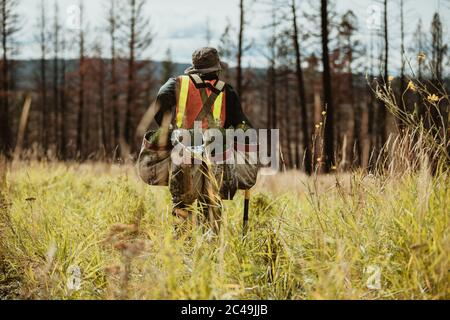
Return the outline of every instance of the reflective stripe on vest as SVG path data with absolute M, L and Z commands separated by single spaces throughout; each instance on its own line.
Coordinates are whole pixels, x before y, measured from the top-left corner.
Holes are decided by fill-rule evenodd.
M 183 124 L 184 117 L 186 108 L 189 89 L 190 80 L 189 76 L 182 76 L 181 79 L 181 86 L 179 96 L 177 119 L 177 124 L 178 128 L 181 128 Z
M 223 98 L 224 93 L 222 91 L 216 99 L 214 104 L 213 115 L 214 119 L 216 122 L 220 122 L 222 112 Z
M 180 76 L 177 110 L 176 121 L 178 128 L 182 128 L 185 123 L 184 123 L 186 112 L 194 112 L 191 110 L 186 110 L 188 109 L 194 106 L 188 106 L 188 102 L 190 94 L 196 94 L 200 95 L 200 93 L 197 89 L 196 92 L 190 92 L 191 80 L 189 76 Z M 224 100 L 224 92 L 221 92 L 217 97 L 214 103 L 213 112 L 213 116 L 214 120 L 218 123 L 222 123 L 222 119 Z M 200 111 L 201 109 L 202 105 L 198 105 Z

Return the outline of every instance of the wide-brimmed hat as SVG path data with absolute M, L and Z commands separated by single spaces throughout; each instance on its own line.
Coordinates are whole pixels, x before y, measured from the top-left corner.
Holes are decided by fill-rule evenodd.
M 185 74 L 206 74 L 214 72 L 223 70 L 227 68 L 227 64 L 221 62 L 218 52 L 215 48 L 206 47 L 197 50 L 193 53 L 192 58 L 192 66 L 185 70 Z

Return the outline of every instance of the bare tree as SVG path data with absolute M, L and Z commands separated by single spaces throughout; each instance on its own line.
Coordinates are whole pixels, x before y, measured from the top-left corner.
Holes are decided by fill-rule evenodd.
M 105 92 L 106 90 L 106 65 L 105 61 L 102 56 L 102 50 L 101 43 L 97 42 L 94 46 L 95 59 L 94 60 L 94 76 L 96 84 L 96 98 L 97 114 L 98 132 L 99 142 L 98 144 L 102 153 L 102 158 L 108 153 L 109 149 L 109 145 L 107 137 L 106 114 Z
M 239 5 L 240 14 L 239 31 L 238 41 L 237 56 L 236 80 L 236 88 L 238 95 L 242 97 L 242 63 L 244 34 L 245 20 L 245 15 L 244 0 L 240 0 Z
M 443 62 L 445 54 L 447 49 L 447 45 L 444 45 L 443 40 L 443 29 L 442 24 L 439 13 L 437 11 L 433 17 L 431 29 L 432 43 L 432 62 L 433 80 L 442 83 L 442 78 Z
M 231 23 L 228 19 L 223 33 L 220 38 L 220 41 L 218 46 L 218 50 L 220 55 L 222 59 L 226 59 L 228 60 L 232 59 L 233 54 L 233 50 L 234 44 L 230 34 L 231 34 L 231 27 L 232 29 Z
M 291 88 L 292 72 L 290 68 L 292 61 L 291 51 L 292 37 L 290 28 L 286 28 L 278 34 L 276 58 L 278 62 L 278 72 L 279 80 L 283 85 L 279 87 L 279 95 L 277 95 L 278 100 L 277 105 L 280 110 L 278 121 L 281 135 L 281 146 L 283 153 L 286 157 L 283 159 L 287 168 L 295 168 L 295 158 L 292 149 L 293 144 L 292 138 L 292 134 L 295 129 L 293 121 L 295 118 L 291 108 L 292 102 Z
M 297 91 L 300 104 L 300 113 L 301 119 L 297 123 L 301 123 L 301 127 L 303 140 L 304 154 L 304 161 L 305 171 L 308 175 L 312 173 L 312 168 L 311 161 L 312 163 L 311 148 L 311 136 L 309 133 L 309 128 L 306 97 L 304 77 L 303 73 L 299 40 L 299 34 L 297 18 L 297 8 L 295 0 L 291 0 L 292 23 L 293 31 L 292 38 L 295 51 L 296 73 L 297 87 Z M 301 165 L 300 153 L 298 149 L 299 147 L 298 136 L 300 131 L 298 127 L 296 137 L 297 137 L 296 146 L 296 165 L 299 169 Z
M 57 0 L 55 0 L 54 3 L 53 33 L 53 98 L 53 106 L 54 120 L 54 135 L 57 146 L 58 156 L 61 156 L 61 128 L 64 127 L 60 125 L 61 119 L 59 104 L 60 102 L 59 77 L 59 71 L 60 37 L 60 30 L 61 26 L 59 22 L 59 5 Z
M 402 96 L 405 91 L 405 68 L 406 64 L 405 59 L 405 38 L 404 23 L 405 25 L 404 18 L 404 0 L 400 0 L 400 36 L 401 44 L 400 48 L 401 58 L 401 64 L 400 85 L 400 96 L 401 94 Z M 404 104 L 399 104 L 402 105 Z
M 443 41 L 443 28 L 439 12 L 436 12 L 433 17 L 431 28 L 431 36 L 432 40 L 431 49 L 431 53 L 432 81 L 433 85 L 430 90 L 434 92 L 440 92 L 443 85 L 443 62 L 447 50 L 447 46 Z M 450 147 L 448 143 L 448 133 L 449 129 L 448 125 L 449 119 L 449 108 L 448 99 L 441 99 L 435 108 L 426 107 L 429 111 L 428 120 L 429 124 L 428 125 L 435 139 L 441 143 L 447 146 L 447 150 L 450 151 Z M 437 163 L 436 159 L 431 158 L 433 172 L 436 168 Z
M 382 77 L 386 84 L 389 80 L 389 71 L 388 67 L 389 61 L 389 49 L 388 16 L 388 0 L 384 0 L 383 23 L 383 28 L 384 54 L 382 57 L 382 67 L 383 73 Z M 379 152 L 385 143 L 387 139 L 387 112 L 386 107 L 382 101 L 380 101 L 379 105 L 377 125 L 378 125 L 378 130 L 376 151 Z
M 162 68 L 161 83 L 164 84 L 168 79 L 174 75 L 175 70 L 175 66 L 172 60 L 172 57 L 170 48 L 168 48 L 166 52 L 166 57 L 164 61 L 162 63 Z
M 348 132 L 348 154 L 347 159 L 355 158 L 353 162 L 354 163 L 360 162 L 363 147 L 362 144 L 361 129 L 362 111 L 359 103 L 355 99 L 354 72 L 354 66 L 355 61 L 364 51 L 358 40 L 354 40 L 354 36 L 357 31 L 358 25 L 358 21 L 357 17 L 353 11 L 349 10 L 342 16 L 340 25 L 339 26 L 339 37 L 343 38 L 342 50 L 344 57 L 343 63 L 345 70 L 345 80 L 344 85 L 346 88 L 348 102 L 351 107 L 351 119 L 347 120 L 348 123 L 353 124 L 353 128 L 352 132 Z
M 39 66 L 39 88 L 40 100 L 42 112 L 42 144 L 45 155 L 48 150 L 51 135 L 50 124 L 50 115 L 51 113 L 48 107 L 48 103 L 47 98 L 48 98 L 47 77 L 47 60 L 48 46 L 47 44 L 48 40 L 47 19 L 48 21 L 47 13 L 47 9 L 45 4 L 45 0 L 41 0 L 40 5 L 40 15 L 38 20 L 39 40 L 40 52 L 41 56 Z
M 13 0 L 0 0 L 0 26 L 2 51 L 1 72 L 1 80 L 0 111 L 0 117 L 2 120 L 2 124 L 0 127 L 0 153 L 10 158 L 12 149 L 11 128 L 11 120 L 9 114 L 9 98 L 11 82 L 10 75 L 10 70 L 11 66 L 10 61 L 10 55 L 13 47 L 14 38 L 20 28 L 19 18 L 16 12 L 19 1 Z
M 278 98 L 277 91 L 278 90 L 277 83 L 277 52 L 278 40 L 277 27 L 279 23 L 277 17 L 277 13 L 276 11 L 277 7 L 275 1 L 273 1 L 272 6 L 272 16 L 271 29 L 272 33 L 270 38 L 268 42 L 269 52 L 269 66 L 267 71 L 268 91 L 267 89 L 268 117 L 268 128 L 272 128 L 274 129 L 278 128 L 278 107 L 277 103 Z
M 235 51 L 235 44 L 231 35 L 232 27 L 231 23 L 228 19 L 223 33 L 221 34 L 218 49 L 221 59 L 225 61 L 230 61 L 234 59 L 235 57 L 234 53 Z M 231 76 L 228 71 L 229 70 L 225 70 L 225 72 L 223 72 L 222 76 L 225 81 L 229 82 L 233 79 L 230 79 Z
M 425 52 L 425 35 L 423 30 L 423 26 L 422 19 L 419 19 L 416 29 L 414 33 L 414 46 L 415 47 L 411 48 L 414 54 L 417 55 L 417 53 L 422 54 Z M 418 78 L 421 82 L 423 78 L 423 59 L 418 59 Z
M 137 78 L 139 66 L 137 59 L 151 44 L 153 37 L 149 26 L 150 24 L 149 19 L 144 16 L 144 7 L 146 3 L 146 0 L 128 0 L 127 6 L 128 18 L 126 24 L 126 40 L 128 47 L 127 89 L 126 91 L 125 122 L 124 137 L 126 142 L 130 145 L 132 145 L 132 150 L 134 150 L 134 143 L 135 123 L 133 114 L 135 113 L 138 90 Z
M 332 91 L 331 80 L 331 75 L 329 55 L 329 38 L 328 7 L 328 0 L 321 0 L 321 23 L 322 45 L 323 80 L 324 100 L 326 107 L 326 118 L 324 138 L 324 146 L 325 166 L 324 168 L 325 172 L 330 172 L 333 166 L 334 154 L 334 115 Z
M 78 36 L 79 58 L 79 66 L 78 101 L 78 107 L 77 130 L 77 135 L 76 148 L 80 155 L 81 159 L 84 159 L 83 139 L 85 99 L 85 41 L 84 18 L 84 0 L 79 0 L 79 31 Z
M 120 125 L 119 104 L 118 102 L 119 98 L 118 89 L 117 62 L 118 58 L 117 45 L 118 31 L 120 27 L 120 21 L 118 7 L 118 0 L 109 0 L 109 10 L 107 19 L 108 21 L 108 31 L 110 39 L 110 53 L 111 57 L 110 78 L 110 109 L 112 110 L 113 114 L 112 120 L 113 124 L 113 145 L 116 150 L 120 145 L 120 138 L 121 134 Z
M 361 164 L 364 169 L 368 169 L 373 163 L 370 156 L 376 144 L 376 140 L 377 133 L 375 128 L 376 110 L 377 101 L 372 93 L 370 86 L 366 86 L 365 92 L 367 99 L 367 121 L 361 121 L 363 136 L 364 145 L 362 147 L 362 151 Z M 375 55 L 375 39 L 376 35 L 374 31 L 370 31 L 369 48 L 369 63 L 367 67 L 369 76 L 369 82 L 372 83 L 374 82 L 376 72 L 375 69 L 376 62 Z
M 67 119 L 67 88 L 66 75 L 67 65 L 66 58 L 65 53 L 66 55 L 66 49 L 67 45 L 64 33 L 61 40 L 61 52 L 63 56 L 62 59 L 60 73 L 59 77 L 61 81 L 60 86 L 60 147 L 60 155 L 62 160 L 66 160 L 68 155 L 67 151 L 67 141 L 68 143 L 66 123 Z

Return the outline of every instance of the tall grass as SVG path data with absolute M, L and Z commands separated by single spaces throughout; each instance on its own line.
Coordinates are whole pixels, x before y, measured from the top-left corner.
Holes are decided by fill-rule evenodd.
M 423 156 L 427 156 L 434 174 L 447 170 L 450 163 L 450 141 L 449 137 L 450 131 L 450 98 L 444 86 L 436 77 L 433 67 L 430 63 L 427 67 L 434 80 L 414 78 L 414 71 L 408 60 L 413 77 L 409 79 L 407 89 L 398 96 L 392 85 L 392 81 L 383 84 L 377 83 L 374 93 L 396 119 L 400 132 L 399 136 L 395 139 L 393 147 L 388 141 L 383 150 L 394 150 L 396 156 L 390 158 L 392 162 L 403 156 L 408 158 L 401 159 L 410 167 L 417 167 L 422 165 Z M 421 53 L 418 57 L 420 63 L 425 62 L 426 56 Z M 384 165 L 383 161 L 378 160 L 378 165 Z M 400 146 L 401 150 L 396 149 Z
M 408 299 L 449 299 L 449 207 L 448 174 L 432 177 L 426 167 L 395 178 L 368 176 L 359 173 L 324 177 L 313 180 L 296 173 L 261 180 L 251 204 L 250 230 L 246 238 L 242 239 L 242 198 L 225 204 L 220 238 L 210 239 L 202 228 L 193 228 L 181 235 L 174 232 L 171 217 L 170 196 L 166 189 L 145 187 L 129 169 L 97 165 L 76 167 L 59 164 L 18 164 L 8 173 L 6 192 L 11 204 L 2 207 L 0 255 L 2 259 L 0 289 L 3 298 L 71 299 L 285 299 Z M 79 267 L 81 284 L 77 287 L 71 286 L 74 267 Z M 297 189 L 283 188 L 284 181 L 294 179 Z M 264 186 L 269 180 L 274 189 L 269 192 Z

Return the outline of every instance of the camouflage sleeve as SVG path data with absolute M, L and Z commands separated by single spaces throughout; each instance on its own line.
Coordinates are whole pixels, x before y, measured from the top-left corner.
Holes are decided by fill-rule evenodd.
M 175 113 L 176 103 L 176 78 L 171 78 L 162 86 L 158 94 L 156 101 L 157 105 L 159 105 L 159 110 L 155 116 L 155 120 L 159 127 L 161 126 L 163 118 L 167 114 L 171 116 Z
M 235 128 L 240 125 L 244 125 L 247 127 L 253 127 L 251 123 L 247 117 L 244 113 L 241 104 L 240 99 L 237 93 L 231 85 L 227 85 L 226 92 L 226 117 L 225 128 L 229 128 L 231 127 Z

